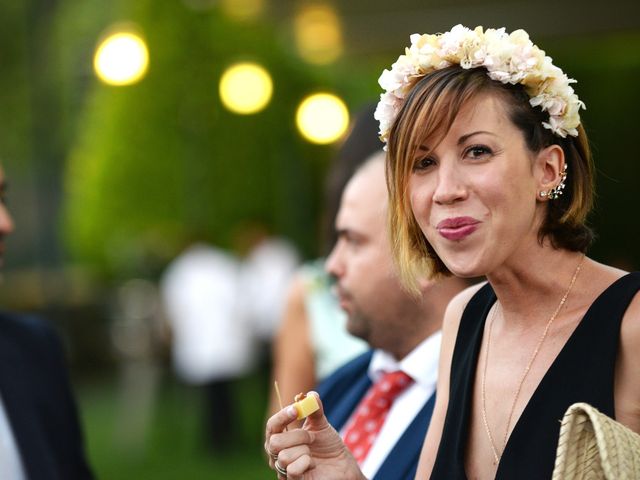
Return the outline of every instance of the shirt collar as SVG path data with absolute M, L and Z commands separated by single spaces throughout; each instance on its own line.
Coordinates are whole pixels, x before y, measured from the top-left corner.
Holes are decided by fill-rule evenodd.
M 410 376 L 416 383 L 428 388 L 434 386 L 437 380 L 438 363 L 440 354 L 442 332 L 439 330 L 425 339 L 405 357 L 399 362 L 389 353 L 380 349 L 376 349 L 373 354 L 368 370 L 368 375 L 374 384 L 384 373 L 401 370 Z

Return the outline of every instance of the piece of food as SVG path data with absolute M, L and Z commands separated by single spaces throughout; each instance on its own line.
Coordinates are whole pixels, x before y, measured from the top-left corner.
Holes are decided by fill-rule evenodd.
M 319 409 L 319 405 L 315 396 L 316 395 L 308 395 L 301 393 L 295 396 L 294 401 L 295 401 L 294 406 L 296 409 L 298 414 L 296 419 L 300 420 L 305 418 Z

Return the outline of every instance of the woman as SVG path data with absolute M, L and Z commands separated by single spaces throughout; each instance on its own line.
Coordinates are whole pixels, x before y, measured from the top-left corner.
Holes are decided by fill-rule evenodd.
M 453 300 L 445 314 L 437 400 L 416 479 L 551 478 L 561 416 L 573 402 L 587 402 L 635 431 L 640 431 L 640 384 L 633 369 L 640 361 L 640 277 L 598 263 L 584 256 L 593 236 L 584 221 L 591 206 L 593 170 L 587 140 L 579 118 L 579 109 L 584 107 L 570 86 L 571 81 L 520 30 L 508 35 L 502 30 L 471 30 L 458 26 L 443 35 L 412 36 L 412 46 L 380 79 L 385 90 L 377 113 L 383 139 L 387 139 L 391 226 L 399 267 L 409 287 L 425 269 L 433 275 L 486 276 L 489 283 L 465 291 Z M 268 420 L 266 447 L 290 479 L 364 478 L 319 412 L 310 417 L 303 430 L 280 433 L 289 413 L 286 409 Z

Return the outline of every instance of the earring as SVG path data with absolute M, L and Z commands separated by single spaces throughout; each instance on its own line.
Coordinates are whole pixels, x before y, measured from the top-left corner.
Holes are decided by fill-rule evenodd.
M 555 200 L 561 195 L 563 194 L 563 191 L 566 186 L 565 181 L 567 177 L 567 164 L 565 163 L 562 171 L 560 174 L 560 181 L 557 186 L 552 189 L 548 191 L 542 191 L 538 194 L 543 198 L 547 197 L 551 200 Z

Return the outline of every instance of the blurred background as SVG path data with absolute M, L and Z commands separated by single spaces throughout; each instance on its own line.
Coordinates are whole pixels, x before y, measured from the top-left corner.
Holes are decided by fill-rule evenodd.
M 321 254 L 321 202 L 326 170 L 355 113 L 378 97 L 377 76 L 397 58 L 413 33 L 446 31 L 459 22 L 469 26 L 524 28 L 578 84 L 576 90 L 589 109 L 582 115 L 593 146 L 598 173 L 596 209 L 590 220 L 599 236 L 590 254 L 595 258 L 631 270 L 640 267 L 640 224 L 636 210 L 640 181 L 640 155 L 637 146 L 640 64 L 640 4 L 632 0 L 595 1 L 433 0 L 351 0 L 347 1 L 237 0 L 0 0 L 0 159 L 10 185 L 9 206 L 18 225 L 8 244 L 0 298 L 2 308 L 41 313 L 58 326 L 66 345 L 82 413 L 90 459 L 100 479 L 272 478 L 262 459 L 262 431 L 269 386 L 268 346 L 279 307 L 274 299 L 266 327 L 248 326 L 259 333 L 250 339 L 251 359 L 244 361 L 232 388 L 235 412 L 230 420 L 237 438 L 220 456 L 202 443 L 201 395 L 196 383 L 175 374 L 171 364 L 172 332 L 162 306 L 162 280 L 170 262 L 193 241 L 205 241 L 233 259 L 233 271 L 246 276 L 246 266 L 260 264 L 256 247 L 276 244 L 280 282 L 297 262 Z

